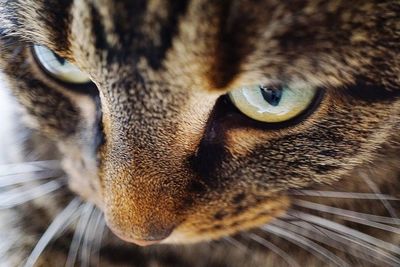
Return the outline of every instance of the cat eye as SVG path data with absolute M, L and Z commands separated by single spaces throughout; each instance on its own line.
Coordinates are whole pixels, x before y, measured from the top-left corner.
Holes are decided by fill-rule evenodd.
M 33 48 L 34 55 L 38 62 L 45 71 L 54 78 L 66 83 L 75 84 L 85 84 L 91 81 L 88 75 L 83 72 L 78 68 L 53 52 L 49 49 L 43 46 L 38 45 L 34 45 Z
M 312 103 L 316 96 L 318 91 L 317 88 L 294 88 L 282 85 L 271 85 L 271 86 L 255 84 L 256 85 L 245 86 L 235 89 L 229 93 L 230 98 L 233 104 L 245 115 L 257 121 L 269 123 L 277 123 L 287 121 L 298 116 L 306 110 Z

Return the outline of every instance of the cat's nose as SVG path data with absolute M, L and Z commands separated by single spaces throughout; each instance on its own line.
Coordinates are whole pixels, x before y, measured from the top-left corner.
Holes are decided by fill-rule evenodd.
M 146 236 L 141 236 L 140 239 L 132 236 L 131 233 L 127 232 L 128 233 L 121 232 L 117 229 L 113 230 L 113 227 L 110 227 L 112 231 L 113 232 L 121 239 L 127 242 L 137 244 L 135 245 L 144 246 L 148 246 L 160 243 L 165 239 L 171 234 L 172 230 L 164 231 L 155 235 L 154 234 L 150 234 Z
M 115 161 L 109 163 L 103 174 L 103 188 L 104 204 L 103 209 L 108 226 L 117 236 L 126 241 L 140 245 L 149 245 L 159 243 L 168 238 L 172 233 L 186 218 L 186 210 L 189 206 L 191 202 L 187 201 L 186 188 L 187 178 L 174 175 L 167 175 L 160 171 L 155 171 L 150 168 L 144 170 L 136 164 L 128 164 L 127 168 L 121 168 L 120 165 L 114 166 Z
M 159 222 L 155 223 L 156 219 L 143 221 L 144 222 L 140 224 L 136 224 L 134 220 L 130 222 L 126 220 L 128 218 L 118 219 L 114 217 L 110 217 L 106 215 L 106 221 L 108 226 L 113 233 L 118 237 L 123 240 L 127 242 L 136 244 L 140 246 L 147 246 L 156 244 L 160 243 L 165 239 L 169 237 L 175 228 L 175 224 L 171 224 L 164 222 L 157 221 Z

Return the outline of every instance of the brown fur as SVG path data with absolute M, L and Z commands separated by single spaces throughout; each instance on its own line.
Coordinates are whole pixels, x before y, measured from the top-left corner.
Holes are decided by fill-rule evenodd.
M 329 188 L 334 185 L 343 191 L 359 188 L 360 181 L 352 176 L 378 157 L 388 156 L 387 150 L 397 150 L 395 144 L 400 126 L 400 35 L 399 28 L 400 4 L 396 1 L 342 1 L 338 0 L 284 1 L 172 1 L 60 1 L 0 1 L 1 49 L 0 64 L 16 97 L 26 109 L 33 127 L 54 140 L 61 152 L 72 191 L 97 205 L 105 213 L 109 227 L 124 240 L 150 240 L 168 237 L 164 243 L 188 243 L 219 238 L 262 225 L 285 213 L 293 199 L 289 192 L 306 188 Z M 297 123 L 278 128 L 255 126 L 241 115 L 230 111 L 221 96 L 233 89 L 245 84 L 277 82 L 323 88 L 324 94 L 321 101 L 311 114 Z M 31 44 L 46 45 L 88 73 L 99 90 L 99 97 L 73 91 L 43 74 L 31 54 Z M 382 189 L 393 183 L 389 193 L 396 193 L 399 183 L 378 176 L 376 182 Z M 386 212 L 381 208 L 375 208 L 379 214 Z M 397 161 L 397 152 L 389 154 Z

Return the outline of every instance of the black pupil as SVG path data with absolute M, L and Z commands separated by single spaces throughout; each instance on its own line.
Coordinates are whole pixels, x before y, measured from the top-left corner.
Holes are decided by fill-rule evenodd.
M 61 57 L 54 53 L 52 54 L 56 57 L 57 61 L 61 64 L 59 65 L 64 65 L 66 61 L 65 59 Z
M 263 97 L 266 102 L 273 106 L 278 106 L 280 102 L 282 97 L 282 93 L 283 89 L 282 86 L 264 86 L 263 85 L 259 86 L 260 89 Z

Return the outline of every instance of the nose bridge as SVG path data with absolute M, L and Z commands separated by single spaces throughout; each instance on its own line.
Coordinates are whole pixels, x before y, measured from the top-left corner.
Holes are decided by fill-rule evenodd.
M 115 145 L 119 146 L 124 145 L 144 149 L 150 148 L 150 151 L 157 151 L 155 145 L 164 145 L 171 144 L 179 127 L 179 116 L 182 111 L 182 107 L 186 104 L 190 91 L 165 83 L 164 79 L 158 77 L 154 77 L 150 80 L 146 78 L 146 73 L 140 73 L 134 70 L 132 77 L 124 78 L 106 86 L 103 99 L 102 104 L 106 105 L 103 116 L 103 122 L 108 126 L 105 130 L 110 144 L 114 145 L 114 149 L 118 149 Z M 148 71 L 153 75 L 158 76 L 154 72 Z
M 126 240 L 154 240 L 166 238 L 174 228 L 183 218 L 183 199 L 188 178 L 183 171 L 183 153 L 178 152 L 179 149 L 173 149 L 174 127 L 173 123 L 165 126 L 165 121 L 151 118 L 147 120 L 132 122 L 127 122 L 121 127 L 114 127 L 106 136 L 106 142 L 102 150 L 102 162 L 101 167 L 103 191 L 107 219 L 110 227 L 116 234 Z M 164 130 L 167 126 L 171 130 Z
M 159 82 L 148 88 L 144 88 L 143 83 L 139 83 L 115 95 L 111 90 L 105 93 L 102 105 L 106 105 L 103 114 L 105 141 L 100 150 L 101 157 L 100 172 L 106 218 L 111 229 L 118 235 L 127 240 L 139 239 L 144 240 L 152 240 L 166 237 L 184 218 L 184 214 L 188 204 L 186 191 L 191 177 L 185 166 L 185 159 L 192 148 L 188 149 L 187 142 L 181 142 L 187 139 L 187 131 L 180 128 L 183 105 L 187 104 L 189 92 L 175 88 L 169 88 Z M 123 85 L 113 85 L 114 90 L 122 90 Z

